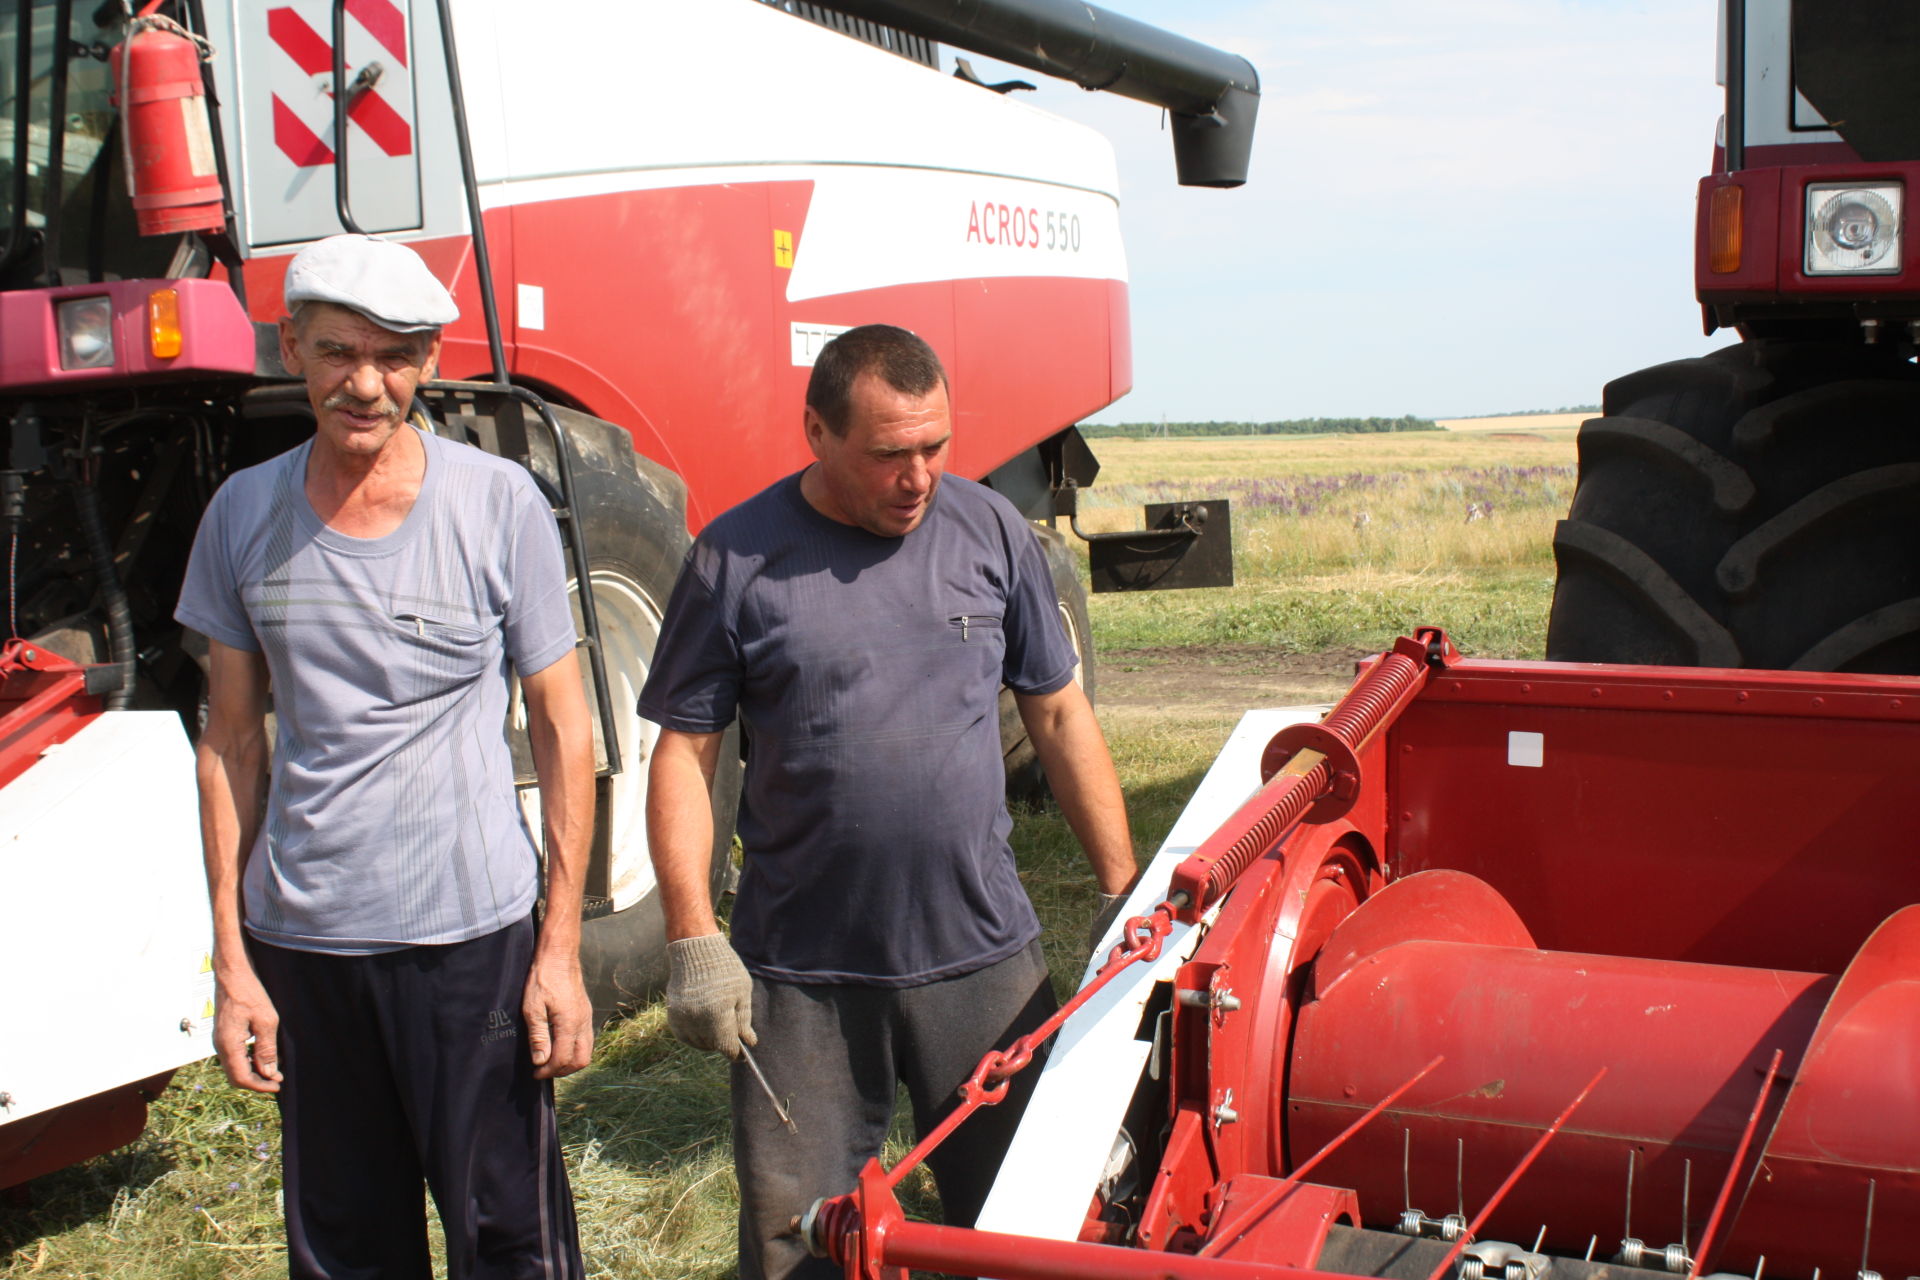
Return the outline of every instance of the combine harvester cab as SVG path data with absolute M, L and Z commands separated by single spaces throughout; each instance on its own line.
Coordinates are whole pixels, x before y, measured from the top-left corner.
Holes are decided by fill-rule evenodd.
M 170 620 L 199 514 L 228 474 L 294 446 L 312 430 L 303 390 L 279 368 L 275 330 L 286 261 L 305 244 L 346 229 L 408 242 L 452 290 L 463 314 L 446 332 L 440 382 L 422 389 L 439 431 L 524 463 L 548 490 L 567 543 L 596 727 L 600 801 L 582 958 L 597 1011 L 610 1015 L 664 979 L 664 942 L 644 828 L 645 761 L 654 730 L 636 712 L 664 603 L 692 533 L 731 504 L 807 462 L 797 417 L 814 352 L 836 331 L 880 320 L 916 328 L 943 354 L 958 388 L 954 471 L 992 484 L 1038 521 L 1095 468 L 1072 425 L 1130 387 L 1126 274 L 1112 147 L 1092 132 L 938 68 L 940 39 L 1161 105 L 1172 114 L 1182 181 L 1222 187 L 1244 181 L 1258 82 L 1245 61 L 1079 4 L 992 0 L 956 24 L 936 1 L 831 6 L 755 0 L 556 0 L 533 10 L 495 0 L 155 0 L 138 6 L 0 0 L 0 626 L 0 847 L 0 1023 L 34 1031 L 0 1038 L 0 1188 L 129 1140 L 172 1069 L 207 1055 L 212 996 L 190 743 L 201 706 L 205 644 Z M 1091 681 L 1083 599 L 1063 537 L 1038 527 Z M 712 886 L 726 885 L 738 755 L 723 752 Z M 81 1071 L 46 1045 L 90 1045 Z
M 1176 826 L 1074 1000 L 977 1231 L 905 1221 L 891 1189 L 926 1149 L 889 1171 L 870 1165 L 854 1194 L 815 1207 L 808 1238 L 859 1278 L 910 1267 L 1015 1280 L 1116 1276 L 1210 1278 L 1305 1275 L 1530 1280 L 1542 1277 L 1905 1275 L 1920 1267 L 1920 878 L 1908 831 L 1920 781 L 1920 681 L 1911 678 L 1463 660 L 1431 629 L 1372 661 L 1331 714 L 1250 711 Z M 1005 1074 L 1038 1058 L 1037 1040 L 985 1061 L 963 1094 L 988 1104 Z

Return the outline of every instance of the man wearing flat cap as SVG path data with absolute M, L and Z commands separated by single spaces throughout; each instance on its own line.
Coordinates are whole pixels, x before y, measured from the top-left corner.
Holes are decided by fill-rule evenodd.
M 413 405 L 416 386 L 432 377 L 455 303 L 414 252 L 394 242 L 343 234 L 302 249 L 288 268 L 280 340 L 284 366 L 305 381 L 317 428 L 308 443 L 230 477 L 214 498 L 199 529 L 175 617 L 210 638 L 208 713 L 196 753 L 203 837 L 215 925 L 216 1047 L 233 1085 L 276 1095 L 281 1113 L 289 1271 L 293 1278 L 430 1277 L 422 1180 L 440 1211 L 451 1278 L 579 1277 L 581 1263 L 568 1182 L 555 1131 L 551 1080 L 585 1066 L 592 1047 L 591 1014 L 578 963 L 582 876 L 592 833 L 592 747 L 559 538 L 549 506 L 522 467 L 433 434 Z M 519 676 L 540 792 L 546 855 L 543 914 L 541 856 L 518 802 L 506 730 L 510 669 Z M 267 740 L 269 693 L 278 726 Z

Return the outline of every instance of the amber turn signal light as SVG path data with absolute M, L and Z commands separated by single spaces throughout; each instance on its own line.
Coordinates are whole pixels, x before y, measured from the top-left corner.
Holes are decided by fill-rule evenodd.
M 1708 270 L 1714 274 L 1730 274 L 1740 270 L 1742 251 L 1742 211 L 1743 187 L 1730 183 L 1713 189 L 1710 197 L 1708 231 Z
M 150 294 L 148 300 L 149 346 L 152 357 L 165 359 L 178 357 L 182 351 L 183 339 L 179 319 L 179 301 L 177 289 L 159 289 Z

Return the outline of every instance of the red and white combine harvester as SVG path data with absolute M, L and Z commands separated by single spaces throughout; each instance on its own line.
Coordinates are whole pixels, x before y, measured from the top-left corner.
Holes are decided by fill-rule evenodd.
M 1035 1042 L 982 1063 L 961 1110 L 989 1104 L 1010 1071 L 1043 1070 L 1030 1108 L 977 1230 L 906 1221 L 893 1192 L 926 1149 L 809 1214 L 808 1241 L 866 1280 L 915 1268 L 1004 1279 L 1373 1276 L 1413 1280 L 1603 1280 L 1656 1275 L 1874 1279 L 1920 1273 L 1920 628 L 1920 247 L 1904 206 L 1920 175 L 1920 9 L 1894 1 L 1722 0 L 1725 130 L 1700 194 L 1697 285 L 1709 327 L 1738 326 L 1741 344 L 1616 380 L 1580 438 L 1580 486 L 1555 540 L 1559 574 L 1546 664 L 1461 660 L 1440 631 L 1420 631 L 1371 663 L 1328 717 L 1250 712 L 1189 805 L 1061 1023 L 1042 1068 Z
M 0 0 L 0 608 L 0 902 L 0 1188 L 132 1139 L 172 1069 L 207 1055 L 212 993 L 191 754 L 205 647 L 170 621 L 194 527 L 223 477 L 292 446 L 312 429 L 302 390 L 280 370 L 272 334 L 286 261 L 303 244 L 346 228 L 393 236 L 417 248 L 461 303 L 431 396 L 443 430 L 528 465 L 550 491 L 570 551 L 600 754 L 600 808 L 583 953 L 595 1006 L 608 1012 L 664 977 L 663 942 L 642 817 L 651 734 L 635 705 L 689 531 L 806 460 L 798 416 L 813 353 L 836 331 L 883 319 L 926 335 L 954 372 L 958 426 L 952 465 L 1049 523 L 1095 468 L 1073 425 L 1130 387 L 1127 294 L 1113 155 L 1105 139 L 938 65 L 942 40 L 1167 109 L 1183 182 L 1232 187 L 1243 181 L 1259 91 L 1246 61 L 1080 4 L 1025 0 L 905 5 L 892 25 L 794 0 L 555 0 L 533 7 L 488 0 Z M 1109 579 L 1194 586 L 1229 560 L 1224 506 L 1164 513 L 1167 529 L 1099 550 Z M 1085 600 L 1062 536 L 1038 525 L 1090 682 Z M 719 785 L 714 888 L 726 883 L 733 789 Z M 1009 733 L 1009 774 L 1031 777 L 1031 750 Z

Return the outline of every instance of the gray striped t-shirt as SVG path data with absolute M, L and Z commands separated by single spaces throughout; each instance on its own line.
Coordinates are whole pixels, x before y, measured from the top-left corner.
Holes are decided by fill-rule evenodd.
M 477 938 L 513 923 L 530 912 L 538 891 L 536 846 L 516 799 L 506 728 L 509 665 L 534 674 L 562 657 L 576 643 L 561 547 L 550 507 L 522 467 L 470 447 L 422 432 L 428 462 L 420 493 L 400 528 L 378 539 L 353 538 L 326 527 L 307 501 L 303 486 L 311 442 L 229 478 L 202 517 L 175 617 L 179 622 L 237 649 L 265 653 L 278 721 L 266 811 L 244 875 L 246 928 L 262 942 L 303 950 L 355 955 Z

